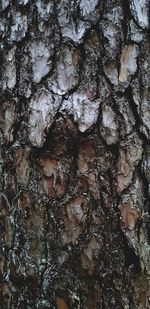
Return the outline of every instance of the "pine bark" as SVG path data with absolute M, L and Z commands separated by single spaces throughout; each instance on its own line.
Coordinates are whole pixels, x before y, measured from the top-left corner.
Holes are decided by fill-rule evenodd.
M 150 73 L 149 50 L 149 0 L 35 0 L 0 0 L 0 7 L 0 155 L 0 225 L 1 229 L 0 246 L 0 308 L 5 309 L 54 309 L 146 309 L 150 308 L 150 209 L 149 205 L 150 185 L 150 148 L 149 144 L 150 120 L 150 100 L 149 83 Z

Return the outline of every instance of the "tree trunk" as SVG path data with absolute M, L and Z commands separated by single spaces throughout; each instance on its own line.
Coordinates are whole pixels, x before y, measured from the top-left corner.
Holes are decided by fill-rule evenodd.
M 148 87 L 150 74 L 148 25 L 148 0 L 27 0 L 0 0 L 0 52 L 1 56 L 0 79 L 0 143 L 0 167 L 0 220 L 1 224 L 0 269 L 0 308 L 5 309 L 55 308 L 62 309 L 126 309 L 150 308 L 150 209 L 148 203 L 150 192 L 149 182 L 150 176 L 150 151 L 149 140 L 150 120 Z

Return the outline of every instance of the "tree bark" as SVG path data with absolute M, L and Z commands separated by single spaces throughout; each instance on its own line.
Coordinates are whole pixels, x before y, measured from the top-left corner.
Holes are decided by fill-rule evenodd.
M 127 309 L 150 308 L 150 216 L 149 200 L 150 160 L 149 132 L 150 128 L 149 79 L 150 75 L 149 50 L 149 0 L 143 0 L 35 0 L 0 0 L 0 52 L 1 56 L 0 79 L 0 177 L 0 222 L 1 226 L 0 251 L 0 304 L 2 309 L 29 309 L 33 308 L 82 309 Z

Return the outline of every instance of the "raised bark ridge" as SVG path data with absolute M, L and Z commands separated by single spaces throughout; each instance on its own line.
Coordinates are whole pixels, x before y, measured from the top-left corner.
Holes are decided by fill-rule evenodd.
M 149 79 L 150 75 L 148 33 L 149 24 L 148 20 L 149 0 L 112 1 L 108 0 L 61 0 L 57 1 L 51 0 L 0 0 L 0 105 L 0 217 L 1 227 L 0 250 L 0 304 L 2 309 L 56 308 L 61 309 L 127 309 L 150 308 L 150 214 L 149 205 L 150 157 L 149 136 L 150 128 Z

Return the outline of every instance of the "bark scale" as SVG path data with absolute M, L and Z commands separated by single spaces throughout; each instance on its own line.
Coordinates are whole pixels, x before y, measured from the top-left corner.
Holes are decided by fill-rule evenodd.
M 127 309 L 150 308 L 150 212 L 149 203 L 150 157 L 149 134 L 150 127 L 149 88 L 149 79 L 150 75 L 148 30 L 149 26 L 149 0 L 76 0 L 42 0 L 0 0 L 0 53 L 1 57 L 0 80 L 0 219 L 1 228 L 0 249 L 0 304 L 2 309 L 50 308 L 65 309 Z

